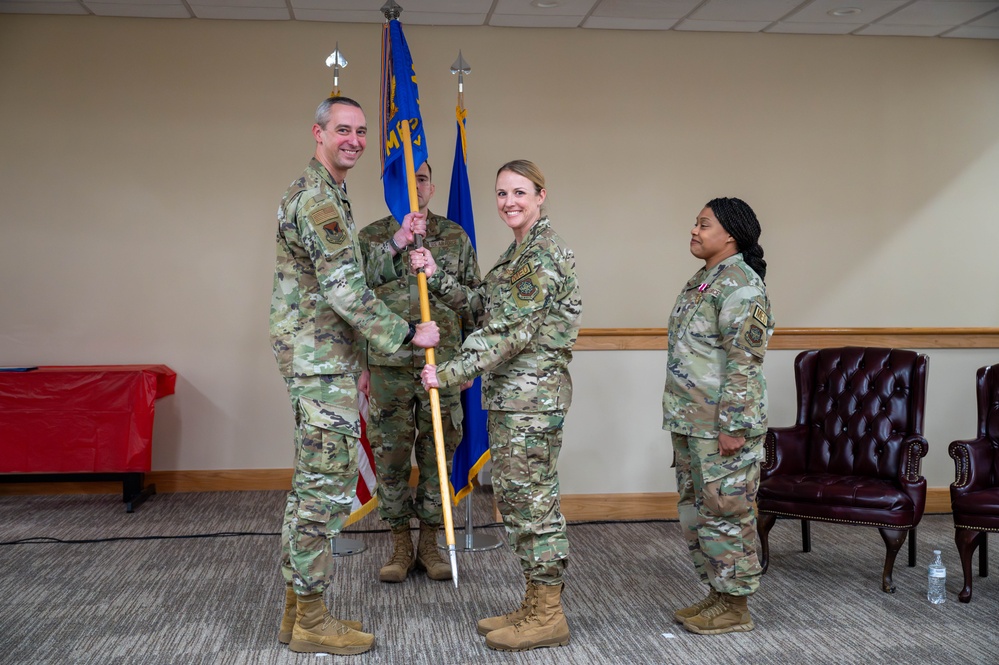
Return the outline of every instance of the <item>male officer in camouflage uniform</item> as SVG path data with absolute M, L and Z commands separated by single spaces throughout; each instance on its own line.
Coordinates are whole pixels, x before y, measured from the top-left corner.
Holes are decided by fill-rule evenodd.
M 675 612 L 674 617 L 693 633 L 708 634 L 749 631 L 754 627 L 747 605 L 748 597 L 757 590 L 762 572 L 757 555 L 756 519 L 753 506 L 758 488 L 767 419 L 767 393 L 761 365 L 774 324 L 763 278 L 766 266 L 758 243 L 759 225 L 750 208 L 738 199 L 715 199 L 702 211 L 692 233 L 691 252 L 706 262 L 681 291 L 669 321 L 667 378 L 663 399 L 663 429 L 672 431 L 679 496 L 679 517 L 696 572 L 709 591 L 704 600 Z
M 450 565 L 441 559 L 435 537 L 443 521 L 440 484 L 428 394 L 421 386 L 419 375 L 425 361 L 425 354 L 404 346 L 394 353 L 382 353 L 369 345 L 367 362 L 370 373 L 370 413 L 368 434 L 372 447 L 378 479 L 377 492 L 380 515 L 392 529 L 394 545 L 391 557 L 378 573 L 381 582 L 402 582 L 416 565 L 435 581 L 451 579 Z M 368 283 L 377 295 L 395 313 L 409 320 L 420 320 L 420 306 L 417 279 L 409 270 L 405 231 L 391 215 L 364 227 L 359 233 L 360 247 L 365 259 Z M 427 210 L 435 190 L 429 164 L 425 161 L 415 173 L 419 212 L 426 216 L 426 235 L 422 245 L 432 251 L 439 265 L 463 284 L 473 287 L 479 283 L 479 271 L 474 250 L 467 235 L 459 225 Z M 463 325 L 460 316 L 430 294 L 431 318 L 438 324 L 441 338 L 435 356 L 442 361 L 450 359 L 462 342 Z M 449 464 L 462 435 L 462 412 L 459 387 L 440 391 L 440 407 L 446 456 Z M 414 497 L 409 484 L 413 449 L 420 474 Z M 410 531 L 410 517 L 416 517 L 421 525 L 415 558 Z
M 323 599 L 334 567 L 329 540 L 339 532 L 350 511 L 357 483 L 357 448 L 360 431 L 357 384 L 362 368 L 364 342 L 386 354 L 411 343 L 424 348 L 436 345 L 439 333 L 433 321 L 417 326 L 394 314 L 366 288 L 349 199 L 343 186 L 346 175 L 363 152 L 366 142 L 366 121 L 360 106 L 348 97 L 329 98 L 319 105 L 312 131 L 317 144 L 315 155 L 301 177 L 289 186 L 278 211 L 277 253 L 270 321 L 272 347 L 282 375 L 286 378 L 295 418 L 295 468 L 282 528 L 282 573 L 288 585 L 279 638 L 294 651 L 345 654 L 361 653 L 371 648 L 375 636 L 360 631 L 361 623 L 340 621 L 330 616 Z M 405 219 L 406 230 L 423 225 L 418 214 Z

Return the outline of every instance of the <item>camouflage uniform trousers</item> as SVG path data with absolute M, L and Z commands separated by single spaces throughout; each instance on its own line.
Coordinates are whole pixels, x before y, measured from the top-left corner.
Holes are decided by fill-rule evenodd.
M 342 404 L 352 390 L 356 402 L 356 377 L 352 375 L 286 379 L 295 416 L 295 465 L 291 490 L 287 498 L 282 530 L 281 570 L 286 581 L 293 584 L 296 594 L 303 595 L 324 592 L 329 583 L 334 563 L 330 540 L 340 532 L 349 516 L 355 495 L 358 476 L 357 448 L 359 437 L 354 434 L 348 418 L 338 422 L 338 418 L 329 416 L 342 412 L 334 404 Z M 355 428 L 359 435 L 359 419 Z
M 672 438 L 675 453 L 679 519 L 696 571 L 702 583 L 721 593 L 738 596 L 753 594 L 758 588 L 762 572 L 757 553 L 757 523 L 754 505 L 759 487 L 760 469 L 759 454 L 765 435 L 748 437 L 742 451 L 731 457 L 719 456 L 717 439 L 688 437 L 674 432 Z
M 415 516 L 423 524 L 438 526 L 443 524 L 441 491 L 434 439 L 429 393 L 421 386 L 419 370 L 412 367 L 369 366 L 371 377 L 370 387 L 368 436 L 374 457 L 378 479 L 377 492 L 380 517 L 393 528 L 408 526 L 410 518 Z M 439 390 L 444 443 L 449 475 L 454 451 L 462 437 L 462 412 L 459 390 Z M 419 480 L 414 494 L 409 485 L 414 447 Z
M 549 585 L 560 583 L 567 564 L 569 547 L 565 520 L 560 511 L 560 492 L 556 467 L 561 447 L 565 411 L 527 413 L 517 412 L 489 411 L 487 424 L 490 446 L 493 485 L 499 510 L 502 516 L 510 547 L 519 558 L 523 570 L 533 582 Z

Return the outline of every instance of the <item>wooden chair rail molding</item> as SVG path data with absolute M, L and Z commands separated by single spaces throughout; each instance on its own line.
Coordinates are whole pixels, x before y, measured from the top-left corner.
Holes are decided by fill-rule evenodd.
M 999 348 L 999 328 L 783 328 L 777 327 L 769 344 L 769 349 L 794 350 L 847 346 L 862 346 L 892 348 L 927 349 L 962 348 Z M 581 328 L 574 351 L 597 350 L 663 350 L 667 349 L 667 330 L 663 328 Z
M 568 521 L 664 519 L 677 519 L 677 493 L 673 492 L 654 493 L 580 494 L 561 495 L 561 509 Z M 257 490 L 289 490 L 291 483 L 292 469 L 245 469 L 240 470 L 190 471 L 154 471 L 146 475 L 147 482 L 156 484 L 158 493 Z M 120 501 L 121 482 L 4 483 L 0 475 L 0 496 L 43 494 L 112 494 Z M 949 487 L 927 488 L 926 513 L 951 513 Z M 148 501 L 155 503 L 155 496 Z

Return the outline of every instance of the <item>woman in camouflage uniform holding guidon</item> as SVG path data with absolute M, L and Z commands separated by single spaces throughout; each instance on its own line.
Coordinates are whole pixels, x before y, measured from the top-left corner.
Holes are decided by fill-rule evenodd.
M 568 366 L 578 333 L 581 303 L 573 253 L 553 229 L 541 209 L 546 197 L 543 175 L 533 163 L 522 160 L 507 163 L 497 172 L 496 191 L 498 214 L 516 237 L 477 290 L 466 287 L 437 267 L 429 250 L 411 251 L 413 269 L 425 268 L 429 286 L 446 305 L 475 321 L 477 330 L 467 337 L 457 355 L 450 361 L 424 367 L 422 378 L 425 388 L 459 386 L 482 374 L 482 407 L 487 409 L 493 484 L 511 548 L 520 559 L 527 586 L 522 607 L 508 614 L 478 621 L 478 630 L 490 648 L 513 651 L 568 644 L 569 630 L 561 605 L 562 582 L 568 551 L 565 520 L 560 511 L 557 466 L 565 415 L 570 405 L 572 389 Z
M 774 324 L 765 285 L 766 263 L 758 241 L 761 231 L 755 213 L 746 203 L 733 197 L 711 200 L 699 214 L 691 233 L 690 252 L 706 264 L 687 283 L 676 300 L 668 326 L 668 360 L 663 405 L 663 429 L 671 432 L 675 456 L 680 522 L 699 580 L 709 588 L 704 600 L 675 612 L 674 618 L 688 630 L 702 635 L 750 631 L 754 626 L 748 608 L 748 596 L 757 590 L 762 572 L 757 553 L 757 529 L 754 509 L 767 426 L 767 391 L 761 365 Z

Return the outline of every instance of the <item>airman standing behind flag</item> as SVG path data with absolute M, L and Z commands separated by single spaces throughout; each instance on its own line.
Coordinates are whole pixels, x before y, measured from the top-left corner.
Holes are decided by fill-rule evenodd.
M 368 346 L 370 416 L 368 432 L 378 477 L 377 494 L 380 517 L 388 523 L 393 533 L 393 553 L 379 572 L 381 582 L 403 582 L 414 566 L 424 569 L 432 580 L 450 580 L 451 568 L 440 556 L 436 541 L 437 531 L 443 522 L 442 499 L 435 451 L 429 397 L 419 380 L 425 355 L 407 347 L 389 355 Z M 420 303 L 416 277 L 409 271 L 407 232 L 391 214 L 361 229 L 359 236 L 362 254 L 365 258 L 368 283 L 393 312 L 411 321 L 420 319 Z M 430 165 L 425 161 L 415 173 L 420 214 L 426 215 L 426 234 L 423 246 L 431 250 L 441 268 L 470 289 L 479 285 L 479 270 L 474 250 L 468 237 L 458 224 L 429 211 L 429 203 L 435 191 Z M 440 342 L 436 351 L 438 360 L 450 360 L 462 343 L 463 331 L 472 331 L 468 323 L 434 296 L 431 300 L 432 319 L 440 326 Z M 440 391 L 441 418 L 448 465 L 462 435 L 462 412 L 459 386 Z M 410 488 L 411 456 L 414 450 L 420 477 L 415 491 Z M 410 518 L 419 520 L 419 539 L 415 557 L 410 532 Z
M 691 231 L 690 252 L 706 264 L 687 283 L 678 296 L 668 324 L 668 358 L 663 403 L 663 429 L 671 432 L 676 464 L 679 519 L 697 575 L 708 591 L 705 599 L 676 611 L 673 618 L 689 631 L 702 635 L 750 631 L 755 627 L 748 609 L 748 597 L 757 590 L 762 572 L 757 553 L 757 529 L 754 504 L 758 491 L 764 439 L 767 428 L 767 393 L 762 364 L 774 323 L 764 281 L 766 266 L 759 240 L 761 229 L 755 213 L 745 202 L 734 198 L 712 199 L 700 212 Z
M 367 126 L 360 104 L 344 96 L 325 99 L 317 108 L 312 132 L 316 142 L 315 154 L 302 175 L 289 186 L 278 210 L 276 261 L 270 319 L 271 343 L 281 373 L 286 381 L 295 418 L 295 468 L 282 526 L 281 571 L 288 586 L 278 639 L 293 651 L 350 654 L 365 652 L 374 644 L 374 635 L 360 632 L 361 622 L 340 621 L 330 615 L 323 598 L 334 571 L 330 539 L 338 534 L 351 510 L 358 476 L 357 455 L 360 421 L 358 410 L 358 380 L 362 369 L 365 343 L 382 353 L 393 353 L 408 343 L 424 348 L 436 345 L 440 335 L 433 321 L 416 325 L 395 314 L 367 288 L 350 203 L 344 187 L 345 177 L 365 150 Z M 425 220 L 417 213 L 405 216 L 405 228 L 421 229 Z

